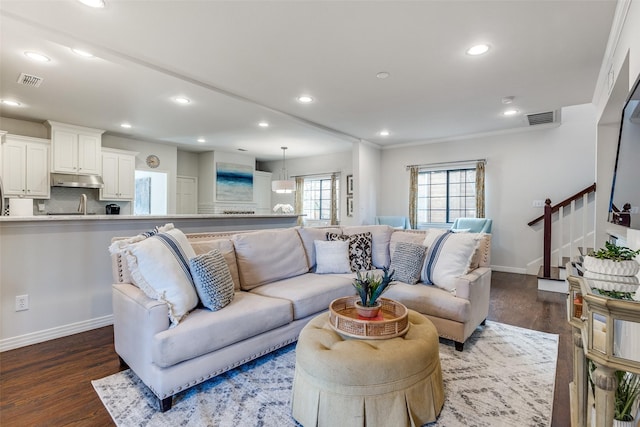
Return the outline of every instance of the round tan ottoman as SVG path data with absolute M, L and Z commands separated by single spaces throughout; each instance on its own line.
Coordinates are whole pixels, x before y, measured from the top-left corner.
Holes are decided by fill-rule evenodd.
M 328 312 L 311 320 L 302 330 L 296 348 L 296 363 L 292 399 L 292 413 L 294 418 L 305 427 L 322 426 L 359 426 L 376 427 L 418 426 L 435 421 L 444 404 L 444 394 L 439 355 L 439 343 L 437 330 L 429 320 L 417 312 L 409 310 L 410 328 L 404 336 L 385 340 L 365 340 L 344 337 L 332 329 L 328 322 Z

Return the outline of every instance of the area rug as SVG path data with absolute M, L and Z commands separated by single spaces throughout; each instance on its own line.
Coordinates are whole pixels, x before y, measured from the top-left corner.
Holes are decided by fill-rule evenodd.
M 559 336 L 488 321 L 486 326 L 479 328 L 465 344 L 464 352 L 457 352 L 451 342 L 444 341 L 439 345 L 446 401 L 438 420 L 428 427 L 483 426 L 550 426 Z M 157 399 L 130 370 L 125 371 L 91 382 L 117 426 L 204 426 L 227 427 L 264 426 L 299 426 L 290 414 L 290 398 L 295 365 L 295 343 L 192 388 L 175 396 L 172 409 L 164 413 L 157 412 Z

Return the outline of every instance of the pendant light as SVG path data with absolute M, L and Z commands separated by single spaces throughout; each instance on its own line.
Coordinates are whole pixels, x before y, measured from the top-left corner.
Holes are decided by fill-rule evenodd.
M 283 164 L 281 174 L 279 180 L 272 181 L 272 191 L 282 194 L 286 194 L 294 192 L 296 186 L 295 181 L 288 179 L 287 174 L 285 163 L 285 152 L 288 147 L 280 147 L 283 151 Z

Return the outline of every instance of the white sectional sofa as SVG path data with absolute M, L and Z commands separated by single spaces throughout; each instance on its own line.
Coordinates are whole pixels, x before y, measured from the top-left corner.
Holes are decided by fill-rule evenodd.
M 115 283 L 113 287 L 114 341 L 117 354 L 158 397 L 161 411 L 170 410 L 174 394 L 295 341 L 302 327 L 312 318 L 326 310 L 333 299 L 356 294 L 351 284 L 356 273 L 316 274 L 315 240 L 326 240 L 327 232 L 353 236 L 371 233 L 371 255 L 373 267 L 377 269 L 389 266 L 395 249 L 400 242 L 435 247 L 441 233 L 434 231 L 398 230 L 382 225 L 320 228 L 296 228 L 230 233 L 198 233 L 185 235 L 193 254 L 203 254 L 216 249 L 223 255 L 233 281 L 234 291 L 232 301 L 222 309 L 214 311 L 198 306 L 177 321 L 167 314 L 176 308 L 162 294 L 152 298 L 134 283 L 127 247 L 138 243 L 143 237 L 133 239 L 115 238 L 111 248 Z M 441 247 L 439 253 L 442 271 L 461 268 L 462 273 L 445 279 L 434 274 L 429 277 L 436 285 L 395 282 L 383 296 L 397 300 L 431 319 L 442 337 L 453 340 L 458 350 L 462 351 L 463 343 L 486 318 L 488 312 L 491 277 L 490 262 L 490 235 L 480 234 L 466 237 L 452 236 L 449 241 L 476 240 L 472 252 L 460 251 L 460 246 Z M 421 272 L 422 279 L 429 263 L 426 259 Z M 446 283 L 446 289 L 439 287 L 436 278 Z

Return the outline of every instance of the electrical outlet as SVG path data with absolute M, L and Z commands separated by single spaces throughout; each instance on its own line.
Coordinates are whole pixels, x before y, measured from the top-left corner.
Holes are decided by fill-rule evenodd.
M 533 200 L 532 206 L 536 208 L 544 207 L 544 200 Z
M 20 296 L 16 296 L 15 303 L 15 311 L 24 311 L 29 309 L 29 296 L 27 295 L 18 295 Z

